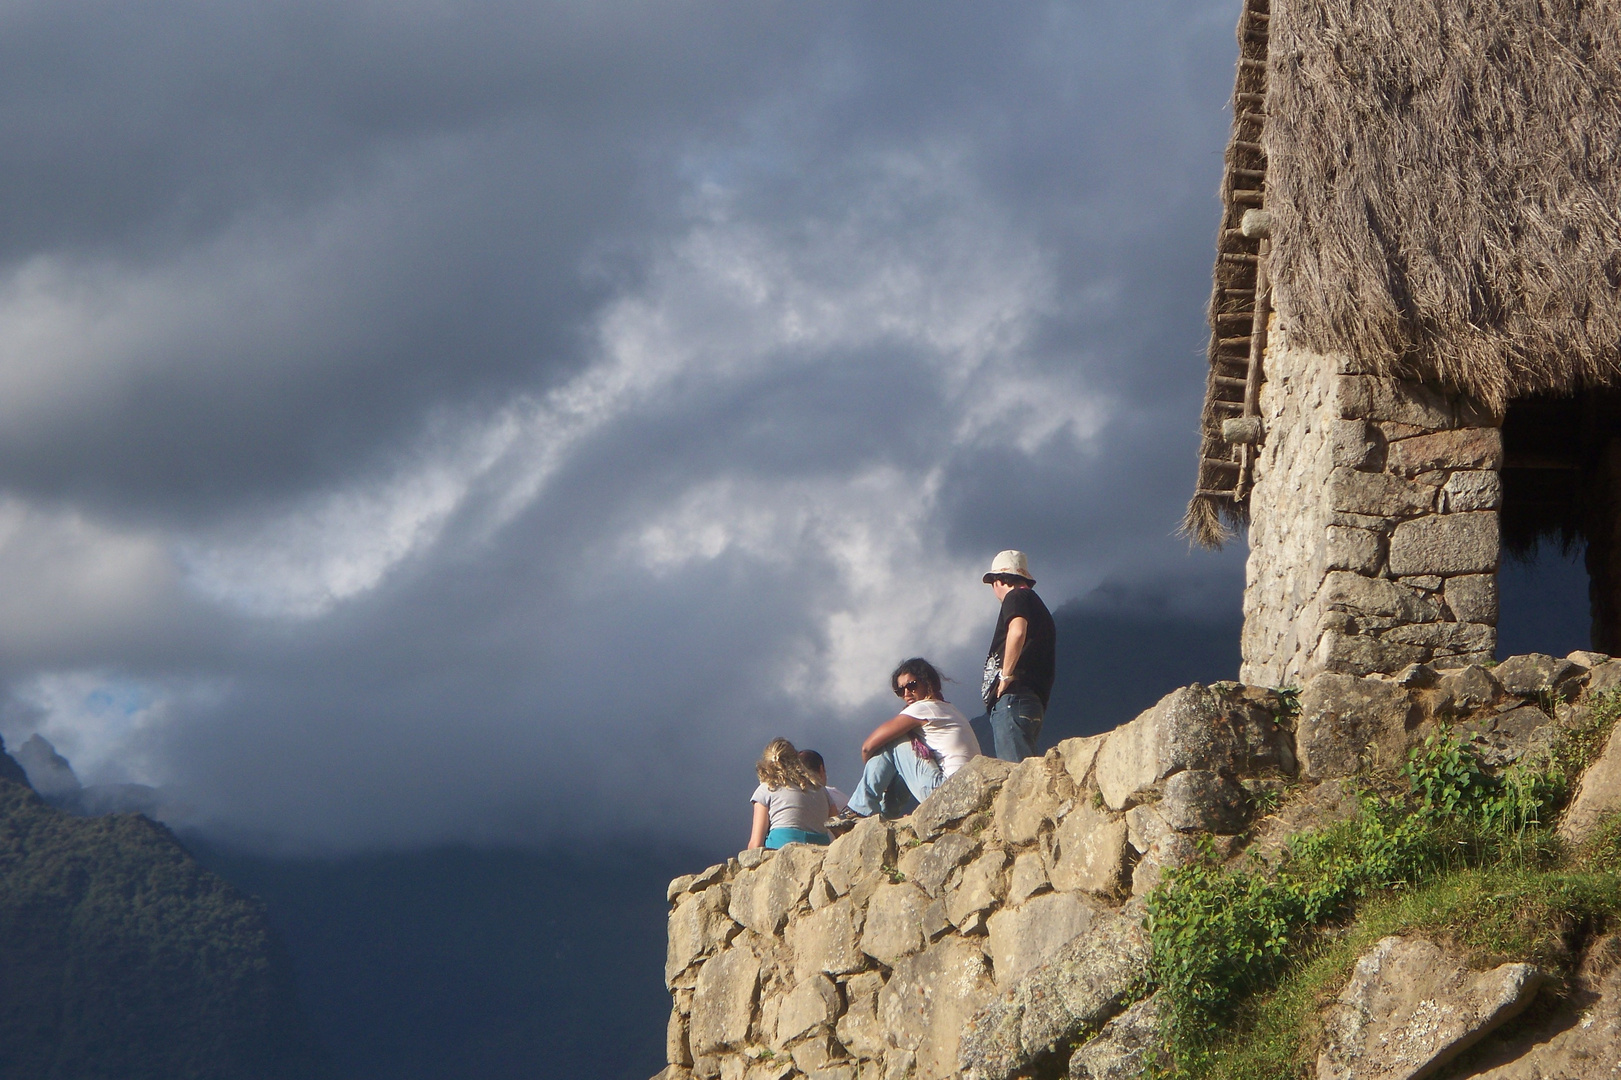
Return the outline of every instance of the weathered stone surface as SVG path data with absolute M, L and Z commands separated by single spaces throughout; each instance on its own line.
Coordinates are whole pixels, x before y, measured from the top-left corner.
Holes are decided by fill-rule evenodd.
M 1356 675 L 1395 671 L 1413 663 L 1427 659 L 1427 650 L 1411 644 L 1381 641 L 1377 637 L 1344 632 L 1330 629 L 1322 633 L 1312 657 L 1312 662 L 1318 670 Z
M 1008 857 L 1003 849 L 993 848 L 986 851 L 966 867 L 959 884 L 946 895 L 946 913 L 949 920 L 961 929 L 972 914 L 988 911 L 998 904 L 1006 889 Z
M 1528 755 L 1535 755 L 1550 749 L 1559 734 L 1559 724 L 1535 705 L 1525 705 L 1499 712 L 1480 715 L 1464 726 L 1473 735 L 1472 746 L 1485 765 L 1496 768 L 1506 765 Z
M 1397 575 L 1418 574 L 1452 575 L 1493 572 L 1497 569 L 1499 556 L 1498 520 L 1495 512 L 1480 511 L 1465 513 L 1428 516 L 1400 523 L 1392 533 L 1389 554 L 1390 572 Z
M 675 877 L 667 886 L 667 901 L 673 904 L 679 896 L 683 895 L 698 875 L 692 874 Z
M 860 947 L 860 916 L 850 899 L 842 899 L 788 924 L 785 937 L 794 959 L 794 979 L 801 981 L 821 971 L 836 976 L 859 971 L 867 965 L 867 959 Z
M 1159 813 L 1157 807 L 1152 805 L 1139 805 L 1126 812 L 1124 818 L 1127 825 L 1127 833 L 1128 841 L 1134 850 L 1140 853 L 1146 852 L 1151 844 L 1172 829 Z
M 929 904 L 929 897 L 911 883 L 881 885 L 869 901 L 860 946 L 863 952 L 890 967 L 923 947 L 922 917 Z
M 1383 939 L 1358 961 L 1350 982 L 1324 1020 L 1324 1047 L 1317 1061 L 1317 1080 L 1416 1080 L 1433 1072 L 1528 1004 L 1542 983 L 1542 975 L 1530 964 L 1506 964 L 1487 972 L 1471 972 L 1461 959 L 1422 939 L 1394 936 Z
M 1415 428 L 1434 430 L 1455 427 L 1458 422 L 1458 413 L 1446 396 L 1434 388 L 1417 382 L 1374 376 L 1341 376 L 1334 381 L 1333 396 L 1342 418 L 1358 418 L 1409 425 Z
M 994 802 L 995 819 L 998 831 L 1004 840 L 1014 845 L 1032 842 L 1037 838 L 1040 829 L 1057 815 L 1060 800 L 1054 790 L 1053 768 L 1061 764 L 1061 758 L 1051 754 L 1049 758 L 1029 758 L 1017 764 L 1009 774 Z
M 908 880 L 919 886 L 931 897 L 938 897 L 945 881 L 952 871 L 967 862 L 978 852 L 981 844 L 978 840 L 963 833 L 954 831 L 943 834 L 934 842 L 921 845 L 902 856 L 898 867 Z
M 1104 1025 L 1097 1035 L 1078 1048 L 1070 1058 L 1068 1080 L 1139 1080 L 1147 1070 L 1161 1062 L 1159 1031 L 1160 1018 L 1159 997 L 1155 996 L 1136 1003 Z
M 1051 956 L 1090 926 L 1099 910 L 1077 894 L 1050 892 L 1033 897 L 1020 907 L 1002 909 L 988 919 L 989 944 L 997 986 L 1006 987 Z
M 1394 768 L 1404 761 L 1409 742 L 1409 729 L 1418 719 L 1417 709 L 1407 691 L 1396 683 L 1328 672 L 1311 680 L 1301 693 L 1295 741 L 1302 775 L 1313 780 L 1353 775 L 1363 763 Z
M 1612 660 L 1593 666 L 1585 689 L 1588 694 L 1594 696 L 1613 692 L 1621 688 L 1621 661 Z
M 1101 913 L 1088 929 L 974 1015 L 964 1027 L 958 1061 L 964 1080 L 1003 1080 L 1053 1052 L 1054 1048 L 1100 1026 L 1118 1007 L 1122 996 L 1147 968 L 1150 952 L 1140 913 Z
M 1328 491 L 1329 505 L 1335 510 L 1347 513 L 1379 517 L 1399 517 L 1430 510 L 1435 504 L 1438 489 L 1434 486 L 1412 482 L 1384 472 L 1367 472 L 1337 467 L 1329 474 Z
M 725 885 L 714 885 L 700 893 L 684 897 L 669 916 L 665 972 L 666 984 L 672 985 L 676 976 L 696 960 L 726 944 L 739 929 L 738 925 L 728 914 L 729 891 Z
M 1060 756 L 1073 784 L 1079 789 L 1089 780 L 1097 754 L 1106 738 L 1106 734 L 1064 740 L 1054 748 Z
M 1502 461 L 1502 442 L 1500 430 L 1493 428 L 1463 428 L 1404 439 L 1390 443 L 1386 453 L 1386 468 L 1397 474 L 1410 477 L 1439 468 L 1451 469 L 1492 470 L 1486 474 L 1494 476 Z
M 1494 705 L 1503 698 L 1503 689 L 1489 671 L 1479 665 L 1469 665 L 1444 674 L 1436 683 L 1432 707 L 1435 712 L 1445 715 L 1465 715 L 1478 709 Z
M 1180 831 L 1198 831 L 1224 833 L 1235 833 L 1241 829 L 1247 818 L 1247 798 L 1241 786 L 1213 771 L 1190 769 L 1172 775 L 1164 781 L 1163 796 L 1158 808 L 1161 816 L 1171 827 Z
M 809 1073 L 823 1070 L 848 1060 L 844 1050 L 831 1033 L 824 1029 L 795 1044 L 790 1051 L 793 1065 L 802 1072 Z M 747 1080 L 754 1080 L 751 1075 Z
M 1613 729 L 1602 753 L 1583 775 L 1576 795 L 1559 825 L 1558 834 L 1570 843 L 1579 844 L 1589 839 L 1606 816 L 1621 810 L 1621 724 Z
M 912 827 L 920 839 L 930 840 L 949 826 L 989 806 L 1013 765 L 982 753 L 962 767 L 929 796 L 911 816 Z
M 1361 615 L 1385 616 L 1411 623 L 1427 622 L 1440 618 L 1440 606 L 1437 601 L 1389 579 L 1367 577 L 1346 571 L 1333 571 L 1326 575 L 1321 595 L 1325 607 Z
M 1451 475 L 1442 487 L 1440 510 L 1449 513 L 1499 509 L 1502 492 L 1500 474 L 1495 471 L 1460 471 Z
M 1443 595 L 1446 604 L 1457 621 L 1478 623 L 1495 624 L 1498 618 L 1499 606 L 1496 576 L 1491 574 L 1457 576 L 1446 580 Z
M 1531 1033 L 1531 1044 L 1509 1048 L 1509 1060 L 1473 1074 L 1473 1080 L 1612 1080 L 1621 1073 L 1621 966 L 1615 966 L 1594 985 L 1582 987 L 1592 998 L 1584 1004 L 1578 1016 L 1556 1018 L 1552 1028 Z
M 693 997 L 690 1031 L 691 1050 L 695 1056 L 716 1054 L 728 1049 L 739 1048 L 747 1042 L 760 982 L 761 966 L 759 959 L 747 949 L 727 949 L 705 962 L 700 970 Z
M 841 896 L 847 893 L 854 883 L 879 872 L 882 867 L 895 865 L 896 843 L 893 825 L 875 815 L 859 821 L 849 833 L 836 839 L 826 850 L 823 872 L 834 892 Z
M 1295 764 L 1285 736 L 1270 713 L 1258 702 L 1238 694 L 1224 694 L 1198 684 L 1173 691 L 1135 719 L 1110 733 L 1097 755 L 1093 774 L 1109 808 L 1124 811 L 1140 791 L 1182 768 L 1202 768 L 1254 775 L 1271 769 L 1292 773 Z
M 1349 420 L 1334 420 L 1330 422 L 1329 443 L 1332 466 L 1359 469 L 1369 466 L 1373 462 L 1379 443 L 1374 429 L 1361 417 Z
M 1124 818 L 1110 816 L 1087 803 L 1068 814 L 1055 834 L 1054 862 L 1048 874 L 1055 888 L 1065 891 L 1083 891 L 1101 894 L 1113 893 L 1120 888 L 1128 827 Z
M 1435 653 L 1432 663 L 1443 663 L 1443 654 L 1470 654 L 1489 653 L 1496 644 L 1496 627 L 1481 624 L 1460 622 L 1435 622 L 1418 625 L 1397 626 L 1380 635 L 1385 642 L 1396 642 L 1420 646 Z
M 1383 563 L 1383 542 L 1378 534 L 1368 529 L 1334 525 L 1326 529 L 1321 551 L 1321 561 L 1326 569 L 1349 571 L 1362 575 L 1374 575 Z
M 737 855 L 736 860 L 739 866 L 744 869 L 754 869 L 766 862 L 776 854 L 776 850 L 761 848 L 743 850 Z
M 1030 850 L 1016 856 L 1010 873 L 1006 903 L 1012 907 L 1021 904 L 1029 897 L 1049 887 L 1048 874 L 1040 851 Z
M 1491 672 L 1508 694 L 1520 697 L 1533 697 L 1540 693 L 1550 692 L 1561 698 L 1573 696 L 1588 673 L 1584 668 L 1565 659 L 1535 653 L 1511 657 L 1496 666 Z
M 1157 887 L 1166 871 L 1186 864 L 1197 856 L 1197 848 L 1193 840 L 1184 834 L 1169 830 L 1153 841 L 1134 868 L 1132 874 L 1132 891 L 1135 896 L 1144 895 Z
M 915 1055 L 913 1076 L 920 1080 L 943 1080 L 956 1075 L 960 1036 L 968 1019 L 995 993 L 987 974 L 984 954 L 972 943 L 952 936 L 899 963 L 879 996 L 879 1017 L 891 1046 Z
M 813 845 L 793 844 L 778 850 L 776 856 L 752 870 L 745 870 L 732 880 L 730 888 L 729 911 L 732 919 L 761 935 L 772 936 L 781 930 L 791 911 L 807 898 L 812 878 L 821 867 L 827 849 Z
M 688 1016 L 680 1007 L 673 1007 L 667 1023 L 666 1044 L 666 1063 L 673 1065 L 690 1066 L 693 1060 L 690 1048 Z
M 876 973 L 864 973 L 853 977 L 845 984 L 846 1010 L 837 1022 L 836 1033 L 841 1043 L 857 1058 L 879 1059 L 887 1046 L 878 1015 L 878 998 L 884 984 L 883 977 Z
M 800 1037 L 814 1032 L 820 1028 L 830 1027 L 838 1015 L 841 1002 L 838 989 L 830 978 L 820 973 L 799 982 L 783 999 L 777 1014 L 775 1046 L 781 1049 Z

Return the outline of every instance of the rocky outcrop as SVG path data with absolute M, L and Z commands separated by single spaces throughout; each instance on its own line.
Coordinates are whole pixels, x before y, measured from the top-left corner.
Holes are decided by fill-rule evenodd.
M 1563 730 L 1588 723 L 1586 692 L 1621 688 L 1621 664 L 1593 653 L 1444 670 L 1413 664 L 1395 676 L 1326 673 L 1309 682 L 1293 703 L 1274 691 L 1228 683 L 1180 688 L 1113 733 L 1066 742 L 1017 766 L 983 757 L 959 772 L 906 819 L 867 819 L 827 849 L 794 845 L 775 853 L 754 851 L 672 882 L 666 978 L 673 999 L 665 1080 L 880 1080 L 1005 1080 L 1036 1075 L 1119 1080 L 1137 1074 L 1156 1054 L 1157 1001 L 1137 1002 L 1151 958 L 1142 897 L 1205 846 L 1220 857 L 1271 857 L 1291 834 L 1357 812 L 1338 779 L 1369 769 L 1391 770 L 1442 723 L 1461 734 L 1489 764 L 1504 765 L 1550 748 Z M 1330 1022 L 1323 1077 L 1422 1076 L 1504 1021 L 1534 993 L 1541 976 L 1524 965 L 1471 973 L 1429 943 L 1392 940 L 1365 961 Z M 1595 821 L 1609 808 L 1605 765 L 1582 784 Z
M 1426 940 L 1393 936 L 1381 940 L 1371 951 L 1359 959 L 1350 981 L 1325 1019 L 1325 1045 L 1317 1060 L 1317 1080 L 1423 1080 L 1525 1008 L 1542 984 L 1543 976 L 1532 964 L 1510 963 L 1482 972 L 1470 971 L 1463 959 Z

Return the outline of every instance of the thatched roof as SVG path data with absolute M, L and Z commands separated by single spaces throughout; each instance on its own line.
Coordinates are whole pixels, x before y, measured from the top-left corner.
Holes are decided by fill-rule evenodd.
M 1527 394 L 1621 385 L 1621 0 L 1275 0 L 1270 4 L 1264 128 L 1265 206 L 1272 216 L 1273 304 L 1294 340 L 1320 351 L 1348 353 L 1385 374 L 1431 379 L 1472 393 L 1494 408 Z
M 1349 352 L 1393 374 L 1422 375 L 1471 392 L 1495 407 L 1521 394 L 1621 383 L 1621 3 L 1616 0 L 1440 0 L 1370 3 L 1359 0 L 1279 0 L 1273 5 L 1265 143 L 1269 156 L 1267 208 L 1273 213 L 1275 303 L 1294 337 L 1319 350 Z

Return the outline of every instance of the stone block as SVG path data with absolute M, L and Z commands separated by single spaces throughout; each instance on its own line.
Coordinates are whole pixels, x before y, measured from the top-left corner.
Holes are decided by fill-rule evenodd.
M 938 898 L 933 900 L 925 911 L 921 921 L 921 928 L 926 941 L 932 941 L 951 929 L 952 925 L 946 914 L 944 899 Z
M 1473 736 L 1473 748 L 1487 767 L 1499 768 L 1529 755 L 1544 756 L 1556 741 L 1560 730 L 1557 722 L 1536 705 L 1524 705 L 1478 716 L 1464 726 Z
M 1604 818 L 1621 810 L 1621 725 L 1617 725 L 1612 732 L 1601 755 L 1586 771 L 1580 779 L 1576 795 L 1558 827 L 1558 834 L 1572 844 L 1580 844 L 1591 838 Z
M 1124 819 L 1127 825 L 1127 838 L 1132 848 L 1140 854 L 1148 850 L 1150 845 L 1166 833 L 1172 831 L 1154 805 L 1141 805 L 1128 810 L 1125 814 Z
M 1503 455 L 1501 433 L 1497 428 L 1476 428 L 1448 430 L 1396 441 L 1389 444 L 1386 453 L 1386 467 L 1390 472 L 1409 477 L 1437 469 L 1490 470 L 1493 476 L 1501 466 Z
M 983 754 L 971 760 L 948 779 L 927 798 L 911 816 L 912 826 L 919 839 L 929 840 L 953 824 L 989 806 L 1014 765 Z
M 1503 697 L 1503 688 L 1489 671 L 1479 665 L 1469 665 L 1442 675 L 1436 683 L 1432 707 L 1437 714 L 1459 716 L 1498 703 Z
M 1326 569 L 1349 571 L 1362 575 L 1375 575 L 1383 563 L 1383 543 L 1378 533 L 1366 529 L 1332 525 L 1326 529 L 1322 550 L 1322 564 Z
M 1129 723 L 1110 733 L 1097 755 L 1093 772 L 1104 800 L 1111 810 L 1122 811 L 1134 802 L 1138 793 L 1182 768 L 1209 768 L 1241 775 L 1254 775 L 1270 770 L 1291 772 L 1295 765 L 1286 732 L 1281 731 L 1268 710 L 1259 700 L 1194 684 L 1172 692 Z
M 714 885 L 697 894 L 684 897 L 669 916 L 665 971 L 666 985 L 672 985 L 676 977 L 695 961 L 728 943 L 741 927 L 728 914 L 729 891 L 725 885 Z
M 860 947 L 860 916 L 850 899 L 842 899 L 788 924 L 785 937 L 793 958 L 795 980 L 803 980 L 818 972 L 839 976 L 859 971 L 867 966 L 867 959 Z
M 1393 672 L 1428 658 L 1427 651 L 1421 647 L 1393 641 L 1385 642 L 1374 636 L 1341 632 L 1330 629 L 1322 634 L 1312 656 L 1312 665 L 1316 670 L 1362 676 L 1377 672 Z
M 1347 420 L 1335 420 L 1330 422 L 1329 439 L 1331 461 L 1333 466 L 1355 469 L 1367 468 L 1374 464 L 1380 444 L 1376 430 L 1362 418 Z
M 1585 690 L 1590 697 L 1613 692 L 1621 688 L 1621 661 L 1610 660 L 1604 663 L 1593 665 Z
M 1008 843 L 1017 845 L 1034 842 L 1041 828 L 1056 816 L 1060 800 L 1054 790 L 1053 766 L 1062 764 L 1057 754 L 1050 757 L 1030 758 L 1016 764 L 1003 783 L 994 803 L 995 820 L 999 834 Z
M 1384 578 L 1375 578 L 1344 571 L 1334 571 L 1326 575 L 1320 598 L 1325 607 L 1360 615 L 1385 616 L 1407 623 L 1429 622 L 1440 618 L 1440 606 L 1435 600 L 1401 584 Z
M 848 1060 L 843 1048 L 829 1030 L 823 1029 L 795 1044 L 790 1050 L 793 1066 L 802 1072 L 807 1074 L 828 1069 Z M 792 1074 L 792 1070 L 787 1070 L 780 1074 L 785 1079 Z M 751 1075 L 747 1080 L 754 1080 Z
M 1164 1063 L 1161 1054 L 1159 997 L 1157 995 L 1136 1003 L 1104 1025 L 1097 1035 L 1075 1050 L 1070 1060 L 1068 1080 L 1136 1080 L 1153 1072 Z
M 1497 471 L 1460 471 L 1452 474 L 1442 486 L 1439 509 L 1443 512 L 1453 513 L 1483 510 L 1495 510 L 1500 508 L 1502 495 L 1501 477 Z
M 1337 467 L 1330 473 L 1327 490 L 1332 510 L 1378 518 L 1404 517 L 1434 509 L 1438 490 L 1435 486 L 1411 482 L 1387 473 L 1375 473 Z
M 864 1059 L 879 1059 L 887 1047 L 878 1015 L 878 998 L 884 984 L 884 978 L 876 973 L 865 973 L 852 977 L 845 985 L 846 1011 L 837 1021 L 836 1033 L 841 1043 L 856 1057 Z
M 1296 730 L 1296 745 L 1302 776 L 1314 780 L 1354 775 L 1364 763 L 1378 767 L 1396 768 L 1404 761 L 1410 739 L 1409 732 L 1421 716 L 1408 690 L 1392 682 L 1327 672 L 1310 680 L 1299 696 L 1300 708 Z
M 1421 574 L 1452 575 L 1495 572 L 1499 558 L 1499 536 L 1496 512 L 1481 511 L 1457 514 L 1433 515 L 1399 524 L 1392 533 L 1389 558 L 1390 572 L 1396 575 Z
M 1061 742 L 1054 748 L 1061 758 L 1072 783 L 1079 789 L 1083 787 L 1091 777 L 1096 756 L 1107 735 L 1096 735 L 1087 737 L 1069 739 Z
M 1124 818 L 1110 816 L 1088 804 L 1077 808 L 1067 815 L 1055 834 L 1054 860 L 1050 875 L 1054 887 L 1063 891 L 1080 891 L 1109 895 L 1120 888 L 1128 826 Z
M 1006 891 L 1008 858 L 1006 851 L 992 847 L 966 867 L 958 885 L 946 894 L 946 913 L 949 920 L 960 929 L 972 915 L 989 911 L 999 904 Z
M 1009 877 L 1007 904 L 1017 906 L 1028 898 L 1048 888 L 1050 883 L 1040 850 L 1030 850 L 1016 856 Z
M 1381 640 L 1421 646 L 1437 656 L 1489 652 L 1494 648 L 1496 641 L 1496 627 L 1484 624 L 1461 622 L 1437 622 L 1415 625 L 1397 626 L 1381 634 Z
M 1372 376 L 1340 376 L 1335 379 L 1333 393 L 1339 416 L 1346 419 L 1358 418 L 1409 425 L 1421 429 L 1436 430 L 1454 427 L 1458 422 L 1456 411 L 1443 393 L 1422 383 Z
M 1034 1063 L 1098 1027 L 1118 1010 L 1122 997 L 1146 972 L 1151 949 L 1139 913 L 1103 912 L 1090 926 L 1041 965 L 976 1012 L 963 1027 L 957 1061 L 963 1080 L 1002 1080 L 1029 1070 Z
M 1568 660 L 1541 654 L 1526 654 L 1505 659 L 1493 669 L 1493 675 L 1508 694 L 1519 697 L 1530 698 L 1542 693 L 1551 693 L 1562 699 L 1573 697 L 1579 690 L 1588 673 L 1586 669 Z
M 1499 607 L 1496 574 L 1478 574 L 1453 577 L 1444 581 L 1443 596 L 1446 604 L 1457 621 L 1497 625 Z
M 1077 894 L 1050 892 L 1033 897 L 1020 907 L 1002 909 L 988 919 L 990 953 L 997 985 L 1006 987 L 1045 960 L 1090 926 L 1097 913 L 1097 908 Z
M 1185 832 L 1192 831 L 1223 833 L 1235 833 L 1241 830 L 1247 819 L 1247 796 L 1238 784 L 1213 771 L 1190 769 L 1174 774 L 1164 781 L 1162 799 L 1158 807 L 1161 817 L 1174 829 Z
M 822 872 L 836 895 L 844 896 L 855 883 L 877 873 L 885 866 L 894 866 L 896 858 L 896 843 L 893 825 L 875 815 L 858 822 L 850 832 L 834 840 L 827 850 Z
M 945 881 L 951 872 L 971 859 L 981 847 L 978 840 L 963 833 L 954 831 L 943 834 L 935 841 L 923 844 L 906 852 L 900 858 L 897 867 L 909 881 L 919 886 L 931 897 L 938 897 Z
M 832 1025 L 839 1013 L 840 995 L 833 981 L 823 974 L 815 974 L 799 982 L 783 999 L 777 1014 L 775 1046 L 780 1049 L 801 1037 Z
M 690 1066 L 693 1060 L 690 1049 L 688 1016 L 679 1008 L 673 1007 L 667 1023 L 666 1044 L 666 1062 L 671 1065 Z
M 772 936 L 780 932 L 792 911 L 807 899 L 812 879 L 823 864 L 826 848 L 803 844 L 793 844 L 778 850 L 776 857 L 738 875 L 731 882 L 728 910 L 731 918 L 746 927 L 765 936 Z
M 729 1049 L 740 1048 L 747 1042 L 758 996 L 761 968 L 760 960 L 748 950 L 735 948 L 723 951 L 705 962 L 700 970 L 694 992 L 690 1025 L 691 1050 L 694 1056 L 719 1054 Z
M 1484 1036 L 1523 1010 L 1543 983 L 1543 975 L 1531 964 L 1506 964 L 1486 972 L 1472 972 L 1463 960 L 1422 939 L 1393 936 L 1383 939 L 1358 961 L 1350 981 L 1324 1019 L 1324 1047 L 1317 1060 L 1317 1080 L 1359 1080 L 1364 1077 L 1415 1078 L 1431 1075 Z
M 879 996 L 879 1017 L 892 1047 L 915 1055 L 912 1076 L 918 1080 L 945 1080 L 956 1077 L 960 1039 L 967 1021 L 995 994 L 988 975 L 984 954 L 974 943 L 951 936 L 900 962 Z
M 863 952 L 887 966 L 893 967 L 898 961 L 923 947 L 922 918 L 929 905 L 929 897 L 911 883 L 880 885 L 869 900 L 860 945 Z
M 1185 865 L 1198 857 L 1198 850 L 1193 840 L 1186 835 L 1175 831 L 1168 831 L 1154 840 L 1133 869 L 1132 876 L 1132 895 L 1137 896 L 1146 895 L 1160 884 L 1166 871 Z

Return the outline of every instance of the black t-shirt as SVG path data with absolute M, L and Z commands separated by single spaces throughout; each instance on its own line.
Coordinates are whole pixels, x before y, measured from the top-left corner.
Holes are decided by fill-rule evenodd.
M 1008 624 L 1014 618 L 1023 616 L 1027 623 L 1026 637 L 1007 692 L 1026 691 L 1036 694 L 1045 708 L 1049 700 L 1055 673 L 1055 649 L 1056 633 L 1053 618 L 1043 602 L 1031 588 L 1012 589 L 1004 598 L 987 660 L 987 675 L 993 668 L 1000 670 Z M 996 689 L 994 679 L 985 689 L 987 709 L 994 704 Z

